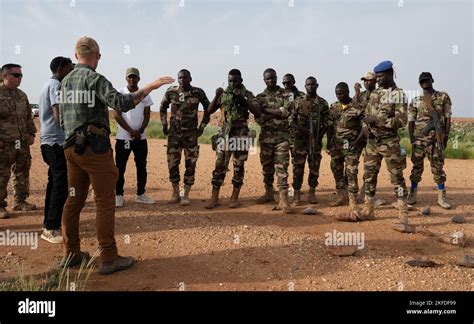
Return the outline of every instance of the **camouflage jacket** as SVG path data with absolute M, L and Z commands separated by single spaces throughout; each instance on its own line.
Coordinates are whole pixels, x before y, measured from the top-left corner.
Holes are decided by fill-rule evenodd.
M 418 139 L 423 139 L 428 141 L 435 140 L 436 132 L 432 129 L 426 136 L 420 132 L 432 121 L 430 111 L 424 101 L 422 96 L 418 96 L 412 100 L 408 108 L 408 121 L 415 121 L 414 137 Z M 438 113 L 441 129 L 444 130 L 445 122 L 447 118 L 451 118 L 452 111 L 451 110 L 451 100 L 449 96 L 446 92 L 436 91 L 431 95 L 433 108 Z
M 31 135 L 35 136 L 36 130 L 33 120 L 32 113 L 27 96 L 22 90 L 18 89 L 14 90 L 10 90 L 2 83 L 0 86 L 0 141 L 10 143 L 19 140 L 27 141 Z
M 300 97 L 290 104 L 289 109 L 291 113 L 289 117 L 289 122 L 292 127 L 297 126 L 294 130 L 295 134 L 295 146 L 300 147 L 306 147 L 309 143 L 307 134 L 297 128 L 302 128 L 309 129 L 309 118 L 312 118 L 314 136 L 317 136 L 318 130 L 317 131 L 318 119 L 318 111 L 320 116 L 319 127 L 319 137 L 317 140 L 318 143 L 322 143 L 322 138 L 327 130 L 328 124 L 329 106 L 326 100 L 318 96 L 314 99 L 306 96 Z
M 160 115 L 166 115 L 168 108 L 171 104 L 170 133 L 184 131 L 193 131 L 197 130 L 198 124 L 198 111 L 199 103 L 201 103 L 206 111 L 210 103 L 205 93 L 201 88 L 193 87 L 188 91 L 183 91 L 183 89 L 178 86 L 171 86 L 166 92 L 162 100 L 160 107 Z M 206 125 L 209 121 L 204 118 L 202 123 Z
M 241 103 L 239 99 L 234 96 L 233 91 L 229 86 L 224 92 L 222 96 L 219 98 L 217 103 L 221 108 L 224 113 L 224 135 L 241 135 L 240 129 L 248 129 L 249 110 L 248 106 Z M 256 99 L 252 92 L 247 90 L 243 84 L 241 87 L 241 89 L 247 101 L 251 101 L 255 102 Z
M 334 136 L 333 144 L 339 147 L 345 143 L 354 141 L 359 134 L 362 128 L 362 121 L 364 117 L 364 110 L 360 104 L 355 102 L 352 100 L 343 109 L 342 103 L 338 101 L 331 104 L 329 109 L 328 124 L 328 128 L 332 128 Z
M 366 90 L 362 92 L 361 92 L 359 97 L 354 96 L 353 99 L 353 100 L 355 103 L 359 103 L 362 107 L 364 110 L 368 104 L 369 99 L 371 94 L 373 91 L 370 91 Z
M 282 88 L 278 87 L 277 91 L 270 92 L 267 88 L 261 93 L 257 95 L 257 100 L 261 108 L 262 114 L 258 122 L 261 127 L 261 133 L 270 133 L 276 136 L 281 135 L 285 137 L 289 137 L 289 126 L 288 119 L 290 112 L 288 108 L 289 104 L 289 97 L 287 93 Z M 263 111 L 266 109 L 281 109 L 282 113 L 282 117 L 280 118 L 276 117 L 265 121 L 263 119 Z
M 83 64 L 77 64 L 74 69 L 62 80 L 60 88 L 60 102 L 59 106 L 60 118 L 60 123 L 65 132 L 65 143 L 64 147 L 68 147 L 74 143 L 76 136 L 76 132 L 84 129 L 88 125 L 92 125 L 105 128 L 110 135 L 110 131 L 108 106 L 118 111 L 125 112 L 135 107 L 132 98 L 132 94 L 123 94 L 113 88 L 112 84 L 102 75 L 96 72 L 90 66 Z
M 406 127 L 407 121 L 407 101 L 406 96 L 402 89 L 397 87 L 388 89 L 378 88 L 371 93 L 368 104 L 365 110 L 365 116 L 377 116 L 377 122 L 372 127 L 364 123 L 369 128 L 369 138 L 377 138 L 382 139 L 387 138 L 398 137 L 398 129 Z
M 297 98 L 305 96 L 305 93 L 300 91 L 295 87 L 294 87 L 292 91 L 284 89 L 285 96 L 287 101 L 290 102 L 291 102 L 297 99 Z

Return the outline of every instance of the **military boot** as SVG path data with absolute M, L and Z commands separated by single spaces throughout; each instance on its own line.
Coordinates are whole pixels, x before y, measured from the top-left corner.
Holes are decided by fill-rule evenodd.
M 188 206 L 190 203 L 189 194 L 191 187 L 190 185 L 185 185 L 184 188 L 184 194 L 182 198 L 181 199 L 181 206 Z
M 240 191 L 240 188 L 238 188 L 234 187 L 233 190 L 230 200 L 229 208 L 237 208 L 241 205 L 240 204 L 238 200 L 239 195 Z
M 438 205 L 444 209 L 451 209 L 451 204 L 447 202 L 446 197 L 446 190 L 444 189 L 438 189 L 438 202 L 437 200 Z
M 337 192 L 337 199 L 333 202 L 328 205 L 332 207 L 342 206 L 346 205 L 348 202 L 348 194 L 346 189 L 338 189 Z
M 375 197 L 370 197 L 366 195 L 365 198 L 364 206 L 360 214 L 359 219 L 364 220 L 374 220 L 375 218 L 374 211 Z
M 23 201 L 15 201 L 12 207 L 12 210 L 17 211 L 30 211 L 35 210 L 37 209 L 36 205 L 28 203 L 29 202 Z
M 417 192 L 417 188 L 410 188 L 408 196 L 406 200 L 406 203 L 412 205 L 416 203 Z
M 180 202 L 179 184 L 180 183 L 172 183 L 172 186 L 173 190 L 171 198 L 168 202 L 172 204 Z
M 318 202 L 316 197 L 315 188 L 311 187 L 308 192 L 308 202 L 311 204 L 317 204 Z
M 220 187 L 215 187 L 213 186 L 211 199 L 205 207 L 205 208 L 210 209 L 212 209 L 218 206 L 219 196 Z
M 274 191 L 273 187 L 274 186 L 270 187 L 265 186 L 265 191 L 264 195 L 257 199 L 256 202 L 258 204 L 265 204 L 271 202 L 275 202 L 274 195 Z
M 279 204 L 279 209 L 281 209 L 285 214 L 294 213 L 294 209 L 290 206 L 288 199 L 288 191 L 286 190 L 280 190 L 279 197 L 280 195 Z
M 300 189 L 294 189 L 294 193 L 293 204 L 297 206 L 303 205 L 302 204 L 301 197 L 301 193 Z

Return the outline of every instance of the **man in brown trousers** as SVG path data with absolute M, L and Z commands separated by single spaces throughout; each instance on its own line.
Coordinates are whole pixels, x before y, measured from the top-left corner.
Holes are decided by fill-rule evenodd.
M 89 258 L 89 253 L 80 251 L 79 222 L 79 217 L 88 193 L 89 185 L 93 187 L 97 206 L 96 219 L 96 226 L 99 245 L 101 252 L 100 257 L 101 265 L 98 273 L 105 275 L 132 267 L 134 263 L 133 257 L 123 257 L 118 255 L 114 234 L 115 216 L 115 188 L 118 176 L 118 172 L 115 165 L 109 138 L 110 131 L 108 111 L 108 106 L 120 112 L 125 112 L 133 108 L 139 103 L 152 91 L 166 84 L 174 82 L 173 78 L 163 77 L 156 80 L 137 91 L 130 94 L 122 94 L 113 88 L 112 84 L 103 76 L 95 71 L 101 56 L 97 42 L 93 39 L 88 37 L 81 37 L 76 44 L 75 53 L 78 63 L 73 71 L 62 80 L 60 94 L 60 116 L 61 124 L 65 132 L 64 152 L 67 160 L 69 193 L 64 209 L 62 218 L 65 247 L 65 256 L 60 264 L 64 266 L 69 256 L 69 266 L 74 266 Z

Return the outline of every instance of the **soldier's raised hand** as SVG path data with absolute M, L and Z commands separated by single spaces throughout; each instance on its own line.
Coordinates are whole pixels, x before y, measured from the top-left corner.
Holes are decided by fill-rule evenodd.
M 355 83 L 354 88 L 356 97 L 359 97 L 360 95 L 360 91 L 362 87 L 360 83 L 356 82 L 358 83 Z
M 222 96 L 223 92 L 224 94 L 224 89 L 221 87 L 220 87 L 216 89 L 216 97 L 218 97 Z

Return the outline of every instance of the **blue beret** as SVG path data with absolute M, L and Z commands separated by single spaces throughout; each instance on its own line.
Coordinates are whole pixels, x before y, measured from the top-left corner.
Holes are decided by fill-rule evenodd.
M 392 68 L 393 64 L 391 61 L 387 60 L 388 61 L 383 61 L 379 63 L 379 64 L 374 67 L 374 71 L 375 73 L 379 73 L 390 69 Z

